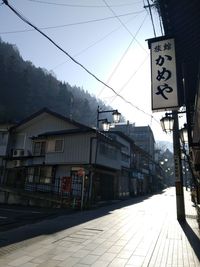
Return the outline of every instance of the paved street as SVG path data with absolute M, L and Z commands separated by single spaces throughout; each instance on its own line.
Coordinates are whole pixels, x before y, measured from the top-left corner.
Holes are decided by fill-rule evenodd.
M 32 207 L 28 207 L 16 205 L 8 205 L 0 204 L 0 232 L 8 230 L 24 225 L 29 224 L 49 218 L 52 218 L 60 215 L 67 212 L 63 209 L 40 208 Z M 70 212 L 69 210 L 68 213 Z
M 47 218 L 47 214 L 41 210 L 19 207 L 18 206 L 0 205 L 0 231 L 3 231 L 11 229 L 28 223 L 32 223 L 38 220 L 40 220 L 44 217 L 45 219 L 45 215 Z
M 148 198 L 132 199 L 94 210 L 59 216 L 59 217 L 14 229 L 7 232 L 0 233 L 0 266 L 5 267 L 11 266 L 30 267 L 40 266 L 38 267 L 74 266 L 78 267 L 95 266 L 103 267 L 105 266 L 122 267 L 120 266 L 135 267 L 145 266 L 154 267 L 162 266 L 171 267 L 200 267 L 200 241 L 198 235 L 199 234 L 195 218 L 195 213 L 190 201 L 188 192 L 186 192 L 186 206 L 187 222 L 181 226 L 176 219 L 176 214 L 175 189 L 171 188 L 162 193 Z

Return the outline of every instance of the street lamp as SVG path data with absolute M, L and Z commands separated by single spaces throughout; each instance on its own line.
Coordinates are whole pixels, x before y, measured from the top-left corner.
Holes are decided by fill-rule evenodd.
M 180 137 L 182 144 L 188 143 L 188 135 L 187 124 L 184 124 L 184 127 L 180 129 L 179 134 L 180 132 Z
M 168 115 L 170 114 L 166 113 L 165 116 L 166 117 L 164 117 L 160 120 L 161 126 L 163 131 L 167 133 L 173 131 L 174 125 L 174 118 Z
M 117 123 L 119 122 L 121 117 L 121 113 L 119 113 L 117 109 L 115 110 L 100 110 L 99 106 L 98 105 L 97 112 L 97 129 L 99 129 L 99 124 L 100 120 L 102 122 L 102 126 L 104 131 L 108 131 L 110 127 L 110 123 L 111 124 L 107 119 L 100 119 L 100 114 L 105 113 L 112 113 L 113 119 L 113 123 Z
M 118 112 L 118 110 L 114 110 L 112 113 L 113 118 L 113 122 L 116 123 L 118 123 L 119 122 L 121 117 L 121 113 Z
M 105 120 L 102 120 L 102 126 L 104 131 L 109 131 L 110 127 L 110 123 L 111 124 L 107 119 L 103 119 Z
M 175 110 L 176 111 L 172 111 L 172 113 L 166 113 L 164 118 L 161 119 L 161 126 L 163 130 L 167 133 L 172 131 L 173 133 L 173 138 L 174 156 L 175 176 L 176 197 L 177 213 L 177 218 L 180 222 L 185 220 L 185 207 L 184 203 L 183 184 L 182 166 L 181 161 L 181 153 L 180 140 L 179 138 L 180 134 L 179 130 L 178 113 L 185 113 L 183 112 L 179 112 Z
M 100 118 L 100 114 L 105 113 L 112 113 L 114 123 L 118 123 L 120 121 L 121 113 L 118 112 L 118 110 L 101 110 L 98 105 L 97 112 L 97 119 L 96 136 L 96 143 L 95 158 L 94 162 L 95 167 L 94 171 L 95 173 L 97 166 L 96 168 L 98 157 L 98 153 L 100 140 L 99 127 L 99 122 L 103 123 L 102 124 L 102 127 L 104 131 L 109 131 L 110 125 L 111 124 L 106 118 L 102 119 Z M 92 177 L 91 179 L 91 186 L 92 184 Z

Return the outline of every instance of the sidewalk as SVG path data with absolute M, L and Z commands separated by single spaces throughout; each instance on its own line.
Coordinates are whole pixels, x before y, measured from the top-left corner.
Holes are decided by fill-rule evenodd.
M 12 266 L 21 267 L 59 267 L 66 266 L 85 267 L 89 266 L 98 267 L 110 266 L 115 267 L 182 267 L 200 267 L 200 244 L 199 233 L 195 217 L 196 215 L 195 210 L 190 200 L 190 192 L 185 191 L 186 213 L 187 222 L 181 226 L 176 219 L 175 188 L 170 188 L 163 193 L 147 198 L 141 198 L 142 202 L 136 202 L 134 199 L 121 202 L 108 207 L 103 207 L 97 210 L 86 211 L 70 215 L 65 215 L 48 221 L 48 220 L 32 225 L 28 225 L 24 227 L 0 234 L 0 267 L 7 267 Z M 35 237 L 27 239 L 30 233 L 35 233 Z M 6 242 L 11 244 L 4 246 Z M 20 239 L 22 242 L 15 242 Z

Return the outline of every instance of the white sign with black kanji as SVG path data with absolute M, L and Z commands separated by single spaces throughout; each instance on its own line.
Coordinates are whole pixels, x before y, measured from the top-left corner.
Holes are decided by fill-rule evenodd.
M 169 110 L 173 109 L 178 108 L 178 97 L 177 84 L 176 65 L 175 48 L 175 44 L 174 39 L 164 39 L 166 40 L 151 42 L 151 64 L 152 86 L 152 110 L 154 111 Z

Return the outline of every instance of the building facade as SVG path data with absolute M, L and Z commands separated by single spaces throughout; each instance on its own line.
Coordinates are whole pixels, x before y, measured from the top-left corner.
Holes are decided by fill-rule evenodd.
M 92 202 L 129 197 L 129 178 L 128 171 L 130 166 L 129 153 L 131 144 L 121 137 L 120 139 L 112 138 L 97 130 L 71 120 L 47 109 L 43 109 L 5 131 L 5 126 L 1 131 L 1 185 L 0 190 L 4 195 L 2 201 L 15 202 L 20 195 L 24 197 L 31 198 L 34 204 L 41 204 L 43 199 L 60 206 L 60 204 L 85 206 Z M 17 196 L 11 200 L 11 193 Z

